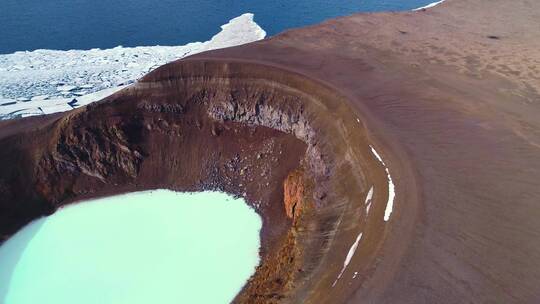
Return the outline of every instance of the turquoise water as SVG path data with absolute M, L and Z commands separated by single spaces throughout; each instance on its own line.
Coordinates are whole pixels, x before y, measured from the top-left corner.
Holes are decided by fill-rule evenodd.
M 193 194 L 181 193 L 165 190 L 157 190 L 134 193 L 94 200 L 64 208 L 49 217 L 32 222 L 0 247 L 0 303 L 13 304 L 112 303 L 116 304 L 159 303 L 229 303 L 253 273 L 259 262 L 260 231 L 262 224 L 260 217 L 241 200 L 219 192 L 205 192 Z

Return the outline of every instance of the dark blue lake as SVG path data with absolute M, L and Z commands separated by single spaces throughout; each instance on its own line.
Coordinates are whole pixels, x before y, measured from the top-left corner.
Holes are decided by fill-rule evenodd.
M 109 48 L 120 45 L 127 46 L 158 45 L 180 45 L 194 41 L 205 41 L 218 32 L 222 24 L 235 17 L 247 12 L 255 13 L 255 20 L 270 36 L 290 28 L 299 27 L 317 23 L 330 18 L 361 12 L 408 10 L 428 4 L 434 0 L 277 0 L 270 1 L 252 0 L 201 0 L 197 1 L 179 0 L 162 0 L 158 1 L 140 0 L 123 1 L 117 0 L 2 0 L 0 6 L 0 53 L 4 54 L 22 50 L 49 49 L 65 50 L 70 49 Z

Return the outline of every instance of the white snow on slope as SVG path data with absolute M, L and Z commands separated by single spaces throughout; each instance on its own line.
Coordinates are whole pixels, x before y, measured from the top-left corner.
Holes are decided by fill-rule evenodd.
M 428 9 L 440 4 L 444 2 L 446 0 L 442 0 L 440 1 L 434 2 L 422 7 L 417 8 L 412 10 L 413 11 L 419 11 L 424 9 Z
M 393 208 L 393 204 L 395 196 L 395 186 L 389 171 L 381 157 L 374 148 L 370 145 L 372 152 L 381 163 L 385 169 L 387 175 L 388 183 L 388 200 L 385 211 L 384 217 L 384 221 L 388 221 L 392 212 Z
M 372 186 L 369 191 L 365 200 L 366 212 L 366 218 L 369 214 L 369 213 L 372 201 L 373 194 L 373 190 L 374 190 L 373 186 Z
M 360 241 L 362 238 L 363 234 L 361 231 L 357 237 L 355 241 L 349 250 L 344 262 L 343 267 L 341 271 L 336 279 L 332 285 L 332 287 L 334 287 L 342 276 L 351 260 L 355 253 L 358 247 Z
M 267 33 L 254 22 L 253 14 L 247 13 L 233 19 L 221 27 L 221 31 L 208 41 L 191 43 L 181 46 L 164 46 L 118 47 L 110 49 L 73 50 L 66 51 L 48 50 L 38 50 L 30 52 L 19 52 L 0 56 L 0 119 L 46 114 L 64 111 L 99 100 L 132 83 L 150 71 L 166 63 L 191 55 L 205 51 L 239 45 L 263 39 Z
M 342 276 L 355 253 L 358 247 L 359 243 L 362 238 L 364 232 L 360 232 L 352 246 L 351 246 L 345 259 L 344 262 L 342 269 L 338 275 L 335 281 L 333 282 L 332 287 L 334 287 Z M 367 212 L 369 212 L 369 208 L 371 204 L 371 201 L 373 197 L 373 189 L 374 191 L 373 185 L 368 192 L 364 203 L 367 207 Z M 354 272 L 353 280 L 357 276 L 358 272 Z

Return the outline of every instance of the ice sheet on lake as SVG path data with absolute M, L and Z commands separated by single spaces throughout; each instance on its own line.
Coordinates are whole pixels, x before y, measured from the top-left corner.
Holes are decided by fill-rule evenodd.
M 208 41 L 191 43 L 181 46 L 164 46 L 118 47 L 110 49 L 70 50 L 66 51 L 48 50 L 38 50 L 30 52 L 19 52 L 0 56 L 0 119 L 7 119 L 16 117 L 46 114 L 67 110 L 99 100 L 132 83 L 150 71 L 168 62 L 204 51 L 239 45 L 263 39 L 267 33 L 254 22 L 253 14 L 247 13 L 233 19 L 221 27 L 222 30 Z

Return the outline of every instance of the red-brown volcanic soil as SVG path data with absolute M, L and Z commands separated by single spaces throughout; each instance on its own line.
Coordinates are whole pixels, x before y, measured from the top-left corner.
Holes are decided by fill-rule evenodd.
M 540 1 L 448 0 L 435 8 L 416 12 L 359 14 L 288 32 L 253 44 L 199 54 L 164 66 L 144 77 L 135 85 L 97 103 L 64 114 L 0 122 L 0 236 L 5 239 L 30 220 L 77 200 L 114 193 L 154 188 L 167 188 L 185 191 L 217 189 L 245 197 L 264 218 L 262 264 L 235 301 L 243 303 L 540 303 Z M 384 218 L 390 196 L 387 169 L 395 186 L 394 208 L 387 222 Z M 362 231 L 356 252 L 350 250 Z M 350 262 L 337 282 L 347 257 Z M 366 199 L 373 186 L 373 200 Z M 372 148 L 382 157 L 380 163 Z

